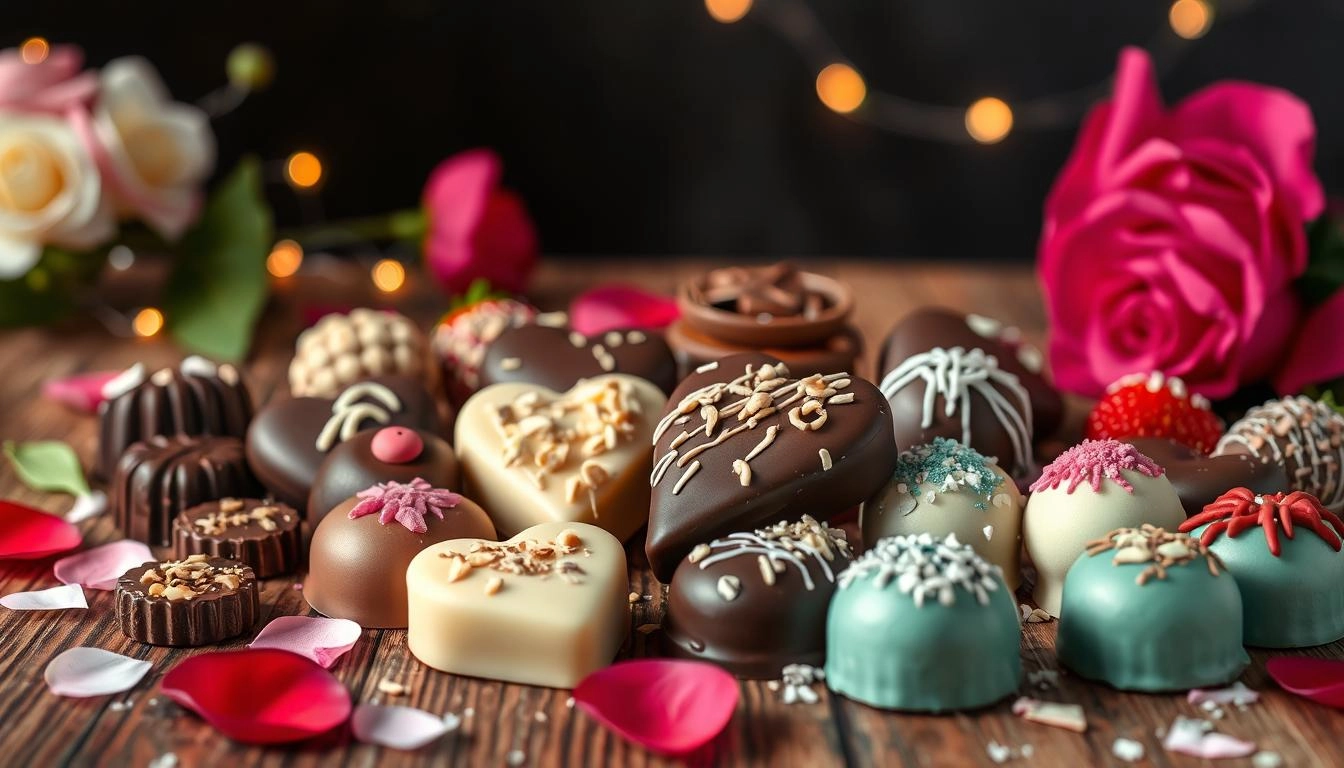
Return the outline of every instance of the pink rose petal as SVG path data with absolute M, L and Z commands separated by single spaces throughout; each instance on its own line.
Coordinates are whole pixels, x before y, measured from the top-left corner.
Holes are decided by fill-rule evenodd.
M 120 375 L 121 371 L 99 371 L 45 380 L 42 389 L 42 396 L 46 398 L 63 404 L 83 413 L 96 413 L 98 408 L 104 400 L 103 387 L 108 383 Z
M 1238 705 L 1250 704 L 1258 701 L 1260 697 L 1259 692 L 1251 689 L 1239 681 L 1230 686 L 1219 689 L 1193 689 L 1188 692 L 1187 699 L 1188 703 L 1199 705 L 1209 701 L 1219 705 L 1231 704 Z
M 1273 383 L 1277 391 L 1285 395 L 1299 394 L 1307 385 L 1323 383 L 1344 376 L 1344 346 L 1338 343 L 1337 330 L 1344 326 L 1344 290 L 1340 290 L 1310 312 L 1295 334 L 1295 339 L 1285 363 L 1276 372 Z
M 132 568 L 156 559 L 150 549 L 141 542 L 124 539 L 96 547 L 58 560 L 54 565 L 54 574 L 63 584 L 78 584 L 96 590 L 114 590 L 119 577 Z
M 1177 717 L 1169 729 L 1162 745 L 1167 751 L 1180 753 L 1203 759 L 1239 758 L 1251 755 L 1256 751 L 1256 745 L 1212 730 L 1209 721 Z
M 274 648 L 289 651 L 313 660 L 325 668 L 330 668 L 338 658 L 350 650 L 362 635 L 362 628 L 355 622 L 347 619 L 301 616 L 281 616 L 269 622 L 249 645 L 250 648 Z
M 452 729 L 443 718 L 426 711 L 406 706 L 382 706 L 362 704 L 355 708 L 351 721 L 351 728 L 355 738 L 362 742 L 403 750 L 416 750 L 433 742 Z
M 590 336 L 605 333 L 609 331 L 635 328 L 642 329 L 660 329 L 669 325 L 678 318 L 680 313 L 675 299 L 627 285 L 612 284 L 595 287 L 576 297 L 570 305 L 569 315 L 571 329 Z
M 588 714 L 631 741 L 661 753 L 677 755 L 694 751 L 714 739 L 731 720 L 739 699 L 739 687 L 736 679 L 715 665 L 701 662 L 663 659 L 644 659 L 618 663 L 589 675 L 573 691 L 575 701 Z
M 151 662 L 132 658 L 98 648 L 88 647 L 75 647 L 62 652 L 49 663 L 44 672 L 44 678 L 50 690 L 57 695 L 80 698 L 119 693 L 132 689 L 151 668 Z
M 1266 668 L 1270 676 L 1284 690 L 1322 705 L 1344 709 L 1344 661 L 1301 657 L 1275 657 L 1267 661 Z
M 35 591 L 10 593 L 0 598 L 0 606 L 14 610 L 62 610 L 88 607 L 83 590 L 77 583 Z
M 351 713 L 351 702 L 348 691 L 333 675 L 318 664 L 302 656 L 279 649 L 266 648 L 227 652 L 208 652 L 185 659 L 166 674 L 161 684 L 163 694 L 185 708 L 195 712 L 226 736 L 240 742 L 258 744 L 293 742 L 321 735 L 344 723 Z
M 18 503 L 0 500 L 0 559 L 37 559 L 75 548 L 81 543 L 82 538 L 78 528 L 61 518 Z
M 65 515 L 65 520 L 73 524 L 101 515 L 107 510 L 108 502 L 107 495 L 102 491 L 95 491 L 77 496 L 70 510 Z

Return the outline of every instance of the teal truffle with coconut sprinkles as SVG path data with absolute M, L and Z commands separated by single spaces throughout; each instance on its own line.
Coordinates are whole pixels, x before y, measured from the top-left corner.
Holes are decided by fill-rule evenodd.
M 1015 600 L 998 569 L 952 535 L 942 538 L 922 534 L 884 538 L 842 573 L 828 613 L 826 683 L 834 692 L 874 707 L 907 711 L 944 712 L 985 707 L 1015 692 L 1021 676 L 1021 631 Z

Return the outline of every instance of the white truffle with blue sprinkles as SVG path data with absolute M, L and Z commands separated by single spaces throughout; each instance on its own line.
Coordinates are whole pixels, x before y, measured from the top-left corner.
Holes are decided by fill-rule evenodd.
M 874 707 L 906 711 L 943 712 L 984 707 L 1015 692 L 1021 675 L 1020 647 L 1021 631 L 1015 601 L 1000 570 L 951 534 L 943 538 L 922 534 L 884 538 L 841 574 L 828 614 L 826 676 L 828 686 L 837 693 Z

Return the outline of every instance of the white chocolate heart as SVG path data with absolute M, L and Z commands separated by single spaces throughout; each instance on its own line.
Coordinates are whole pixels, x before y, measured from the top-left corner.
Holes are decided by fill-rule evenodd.
M 465 403 L 456 422 L 456 449 L 469 495 L 487 509 L 501 535 L 509 535 L 544 521 L 583 522 L 599 525 L 623 541 L 647 522 L 650 494 L 648 479 L 651 467 L 653 429 L 667 399 L 653 384 L 633 376 L 614 374 L 581 381 L 563 395 L 533 384 L 503 383 L 484 388 Z
M 550 522 L 528 528 L 504 543 L 465 538 L 441 542 L 418 553 L 406 571 L 409 602 L 408 646 L 413 655 L 428 666 L 446 672 L 539 686 L 571 688 L 589 674 L 608 665 L 620 648 L 629 628 L 628 571 L 622 544 L 604 529 L 582 523 Z

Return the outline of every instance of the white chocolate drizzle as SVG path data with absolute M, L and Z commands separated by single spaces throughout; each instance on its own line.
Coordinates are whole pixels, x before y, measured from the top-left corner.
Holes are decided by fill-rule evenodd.
M 836 582 L 836 570 L 831 566 L 838 556 L 844 561 L 852 560 L 853 556 L 843 530 L 832 528 L 805 514 L 799 522 L 789 523 L 780 522 L 771 527 L 749 532 L 734 533 L 696 548 L 692 562 L 702 570 L 712 565 L 743 556 L 758 557 L 762 579 L 767 585 L 775 585 L 775 574 L 783 572 L 789 565 L 797 569 L 807 591 L 816 589 L 809 563 L 814 563 L 828 582 Z
M 137 362 L 103 385 L 101 393 L 104 399 L 111 400 L 129 392 L 142 384 L 145 380 L 145 366 L 141 363 Z
M 377 382 L 363 381 L 354 384 L 344 390 L 333 402 L 331 415 L 318 434 L 315 445 L 318 451 L 326 453 L 338 442 L 344 442 L 356 434 L 365 420 L 371 420 L 379 424 L 387 424 L 391 419 L 391 414 L 402 411 L 401 401 L 390 388 Z M 378 402 L 366 402 L 365 397 Z

